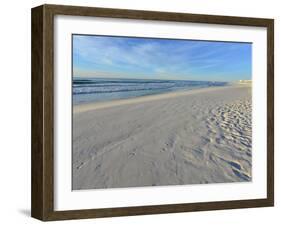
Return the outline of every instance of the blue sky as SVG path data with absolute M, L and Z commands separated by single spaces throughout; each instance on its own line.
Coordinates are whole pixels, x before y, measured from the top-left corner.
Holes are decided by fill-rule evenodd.
M 205 41 L 183 40 L 143 38 L 131 38 L 121 37 L 101 36 L 73 35 L 73 73 L 75 77 L 133 78 L 150 79 L 168 79 L 218 81 L 234 81 L 242 79 L 251 79 L 252 68 L 252 48 L 250 43 L 217 42 Z

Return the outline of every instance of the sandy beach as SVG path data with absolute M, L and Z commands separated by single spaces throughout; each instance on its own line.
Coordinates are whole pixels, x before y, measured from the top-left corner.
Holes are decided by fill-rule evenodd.
M 174 92 L 115 101 L 77 105 L 73 106 L 73 189 L 95 189 L 129 187 L 168 185 L 218 183 L 251 181 L 252 138 L 251 113 L 252 108 L 251 95 L 251 84 L 204 88 L 195 90 Z

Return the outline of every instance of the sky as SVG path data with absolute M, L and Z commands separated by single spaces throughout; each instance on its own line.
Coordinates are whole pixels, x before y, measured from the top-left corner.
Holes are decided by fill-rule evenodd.
M 73 35 L 73 56 L 73 75 L 76 77 L 91 77 L 114 78 L 147 79 L 163 79 L 186 80 L 211 81 L 228 81 L 247 80 L 251 79 L 252 67 L 252 43 L 218 42 L 210 41 L 188 40 L 141 38 L 105 36 L 83 35 Z

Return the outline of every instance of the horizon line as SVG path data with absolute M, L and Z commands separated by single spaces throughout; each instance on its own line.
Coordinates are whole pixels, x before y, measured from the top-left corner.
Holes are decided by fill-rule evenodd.
M 246 79 L 239 79 L 230 81 L 226 81 L 210 80 L 203 80 L 185 79 L 172 79 L 154 78 L 137 78 L 119 77 L 98 77 L 92 76 L 94 77 L 84 76 L 72 76 L 72 78 L 76 78 L 91 79 L 122 79 L 139 80 L 158 80 L 169 81 L 167 80 L 174 81 L 194 81 L 211 82 L 223 82 L 227 83 L 234 82 L 238 82 L 242 80 L 244 81 Z M 247 81 L 252 81 L 252 79 L 247 79 Z

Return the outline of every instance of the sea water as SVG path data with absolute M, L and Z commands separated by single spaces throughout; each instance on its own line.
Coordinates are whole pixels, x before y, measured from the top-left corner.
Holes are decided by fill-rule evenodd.
M 200 88 L 216 86 L 223 86 L 227 84 L 226 82 L 201 81 L 179 80 L 163 80 L 141 79 L 124 79 L 96 78 L 88 78 L 74 77 L 72 83 L 73 104 L 76 105 L 77 104 L 97 102 L 107 101 L 111 100 L 124 99 L 142 96 L 171 92 L 175 91 L 196 89 Z

